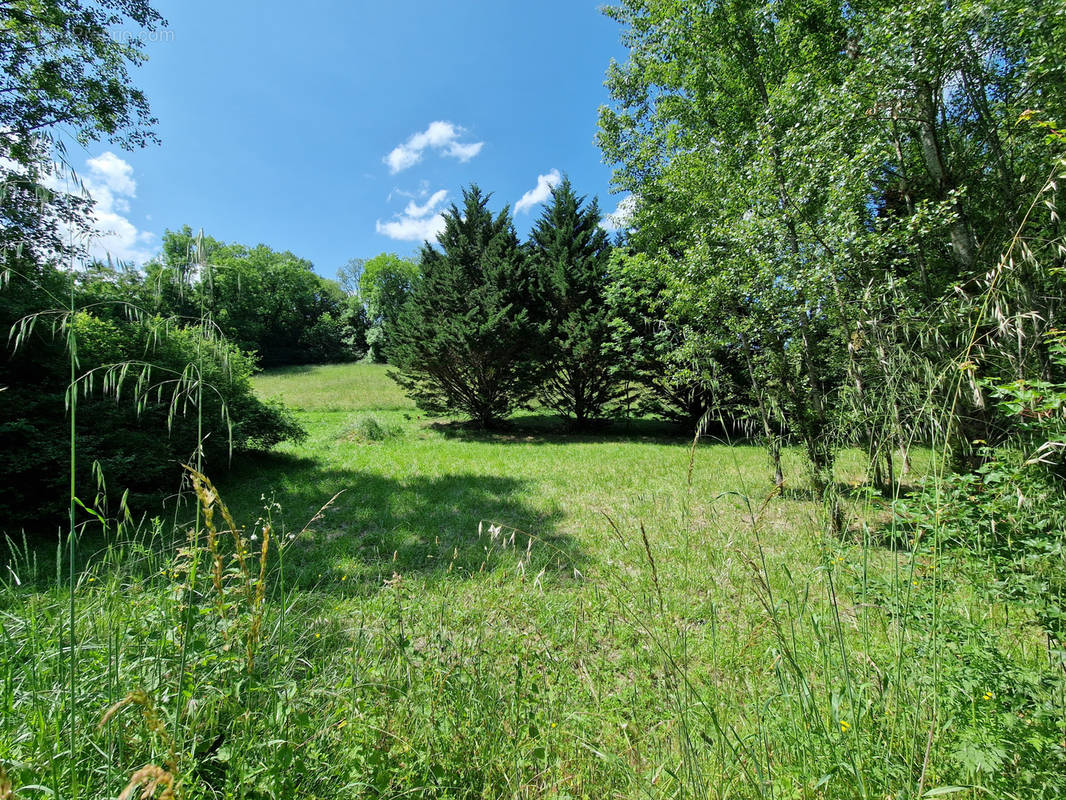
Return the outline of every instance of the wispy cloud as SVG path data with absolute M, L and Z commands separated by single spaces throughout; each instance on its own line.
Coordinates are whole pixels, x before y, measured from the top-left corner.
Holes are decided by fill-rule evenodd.
M 403 144 L 397 146 L 383 158 L 393 175 L 414 165 L 421 161 L 425 150 L 433 148 L 445 156 L 455 158 L 462 162 L 466 162 L 478 155 L 485 142 L 462 143 L 457 140 L 466 132 L 463 128 L 444 121 L 435 121 L 430 123 L 426 130 L 414 134 Z
M 424 204 L 419 205 L 412 199 L 405 208 L 404 215 L 414 218 L 421 218 L 432 212 L 447 196 L 447 190 L 442 189 L 435 192 Z
M 636 208 L 636 197 L 630 193 L 620 199 L 614 212 L 606 214 L 601 220 L 600 227 L 609 232 L 613 232 L 626 229 L 630 227 Z
M 561 181 L 562 177 L 558 169 L 552 169 L 547 175 L 538 175 L 536 187 L 526 192 L 514 205 L 515 213 L 528 212 L 535 206 L 546 201 L 551 194 L 551 190 Z
M 430 181 L 423 179 L 419 184 L 419 188 L 414 191 L 410 191 L 396 187 L 387 195 L 387 202 L 391 202 L 394 196 L 405 197 L 411 199 L 420 199 L 429 196 L 430 192 Z
M 393 239 L 403 241 L 434 241 L 444 228 L 443 214 L 437 210 L 447 197 L 447 191 L 442 189 L 435 192 L 420 206 L 413 198 L 407 205 L 403 213 L 386 222 L 376 221 L 376 232 Z
M 445 155 L 458 159 L 461 163 L 465 163 L 479 154 L 485 142 L 479 142 L 463 144 L 456 142 L 450 143 L 445 151 Z

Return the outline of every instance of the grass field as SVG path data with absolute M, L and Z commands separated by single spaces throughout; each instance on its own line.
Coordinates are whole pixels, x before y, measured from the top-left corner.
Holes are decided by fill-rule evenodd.
M 581 437 L 562 435 L 552 419 L 528 415 L 515 418 L 513 431 L 496 434 L 471 432 L 443 420 L 426 420 L 377 365 L 337 366 L 283 370 L 258 378 L 257 390 L 266 397 L 278 396 L 297 410 L 311 435 L 306 443 L 240 464 L 222 487 L 228 502 L 243 518 L 257 513 L 263 486 L 271 487 L 289 525 L 301 526 L 334 494 L 342 492 L 306 540 L 309 547 L 300 568 L 301 580 L 317 580 L 318 574 L 355 578 L 370 573 L 375 582 L 396 572 L 430 578 L 449 565 L 456 550 L 455 566 L 465 573 L 480 568 L 483 544 L 477 537 L 479 523 L 500 524 L 539 538 L 579 569 L 589 563 L 608 562 L 625 550 L 608 518 L 630 536 L 642 525 L 663 549 L 714 547 L 713 530 L 741 531 L 742 502 L 736 491 L 758 503 L 772 491 L 767 457 L 761 448 L 703 444 L 691 460 L 691 440 L 682 432 L 653 422 L 619 423 L 615 431 Z M 778 500 L 763 512 L 763 524 L 780 530 L 818 530 L 820 508 L 807 500 L 805 471 L 798 454 L 789 453 L 787 486 L 792 500 Z M 862 464 L 855 455 L 842 465 L 842 480 L 859 479 Z M 788 550 L 797 546 L 789 533 Z
M 839 466 L 852 520 L 843 539 L 827 538 L 797 453 L 787 452 L 785 488 L 773 493 L 765 452 L 753 446 L 691 441 L 652 423 L 630 422 L 596 435 L 563 437 L 549 419 L 528 415 L 503 434 L 478 433 L 419 414 L 377 365 L 288 369 L 258 377 L 256 390 L 294 406 L 310 434 L 306 443 L 238 462 L 217 487 L 244 534 L 231 537 L 211 489 L 201 490 L 203 523 L 219 536 L 196 535 L 175 553 L 163 524 L 118 536 L 81 571 L 73 591 L 39 555 L 16 553 L 0 590 L 3 633 L 1 755 L 19 796 L 114 797 L 146 763 L 159 771 L 138 776 L 188 797 L 656 797 L 907 798 L 974 785 L 985 767 L 961 768 L 960 746 L 984 753 L 981 736 L 999 724 L 1012 686 L 1038 673 L 1045 643 L 1024 617 L 982 597 L 952 555 L 934 547 L 896 547 L 884 503 L 860 486 L 862 458 L 849 452 Z M 988 796 L 977 788 L 959 788 L 960 796 Z M 916 472 L 927 468 L 928 455 L 917 454 Z M 76 619 L 70 644 L 68 596 Z

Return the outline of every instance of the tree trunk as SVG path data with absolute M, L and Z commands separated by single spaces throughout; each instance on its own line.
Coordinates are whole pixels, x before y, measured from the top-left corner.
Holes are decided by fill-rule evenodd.
M 917 100 L 919 140 L 926 169 L 934 182 L 939 200 L 945 201 L 955 187 L 954 179 L 945 161 L 937 129 L 937 106 L 932 85 L 923 81 L 918 87 Z M 954 204 L 956 215 L 950 229 L 953 255 L 958 265 L 969 272 L 975 265 L 977 258 L 976 238 L 960 200 L 956 200 Z

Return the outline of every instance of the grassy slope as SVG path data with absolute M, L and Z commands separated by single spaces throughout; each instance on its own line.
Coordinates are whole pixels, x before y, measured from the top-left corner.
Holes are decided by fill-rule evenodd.
M 128 722 L 109 762 L 98 757 L 104 741 L 91 731 L 102 709 L 138 685 L 171 708 L 176 664 L 185 663 L 190 676 L 181 696 L 198 704 L 170 718 L 188 791 L 254 796 L 641 797 L 694 796 L 902 797 L 961 777 L 943 773 L 935 683 L 955 673 L 916 619 L 970 619 L 976 641 L 1005 642 L 1020 663 L 1039 658 L 1041 643 L 952 578 L 949 560 L 869 546 L 860 527 L 843 543 L 820 535 L 820 508 L 806 497 L 801 462 L 789 453 L 785 493 L 769 499 L 767 459 L 758 447 L 699 446 L 689 483 L 689 443 L 647 426 L 578 439 L 553 435 L 542 420 L 528 419 L 511 435 L 475 435 L 424 420 L 376 366 L 350 365 L 286 370 L 259 377 L 256 388 L 296 406 L 311 435 L 307 443 L 239 464 L 219 489 L 239 521 L 250 526 L 271 496 L 282 508 L 270 511 L 286 549 L 275 569 L 252 682 L 212 626 L 208 588 L 183 649 L 173 631 L 191 618 L 169 581 L 191 582 L 181 561 L 132 569 L 131 550 L 87 573 L 79 592 L 79 642 L 94 669 L 82 667 L 77 687 L 84 783 L 118 793 L 130 771 L 149 757 L 162 761 L 169 746 Z M 39 776 L 41 753 L 61 751 L 66 731 L 61 690 L 67 663 L 44 644 L 62 638 L 62 592 L 29 596 L 7 588 L 5 632 L 37 666 L 32 676 L 7 657 L 7 708 L 40 721 L 0 733 L 22 731 L 23 743 L 0 756 L 22 760 L 21 780 L 63 785 L 65 772 Z M 841 480 L 858 479 L 861 464 L 852 453 L 841 464 Z M 303 525 L 337 492 L 343 492 L 306 530 Z M 49 686 L 55 703 L 41 712 L 38 699 Z

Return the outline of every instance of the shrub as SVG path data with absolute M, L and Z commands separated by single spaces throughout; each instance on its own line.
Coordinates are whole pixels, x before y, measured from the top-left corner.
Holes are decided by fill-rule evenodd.
M 383 441 L 401 436 L 403 431 L 400 426 L 380 422 L 377 418 L 371 415 L 365 415 L 356 419 L 342 431 L 340 438 L 349 441 L 376 442 Z
M 980 715 L 969 701 L 942 708 L 956 732 L 952 758 L 976 783 L 1025 796 L 1026 789 L 1041 797 L 1062 791 L 1061 776 L 1066 773 L 1066 756 L 1061 745 L 1061 696 L 1066 687 L 1066 562 L 1066 491 L 1061 458 L 1066 441 L 1066 383 L 1043 381 L 984 382 L 1000 400 L 1001 428 L 1013 433 L 997 446 L 975 441 L 981 462 L 973 471 L 946 475 L 927 481 L 916 495 L 896 503 L 896 509 L 911 531 L 913 547 L 951 549 L 965 557 L 954 559 L 985 602 L 1020 609 L 1042 629 L 1047 639 L 1047 666 L 1034 670 L 1010 662 L 987 636 L 979 637 L 968 631 L 958 638 L 958 659 L 948 659 L 944 681 L 960 688 L 949 697 L 982 697 Z M 1060 341 L 1051 345 L 1052 362 L 1060 369 L 1066 361 L 1066 350 Z
M 101 318 L 86 312 L 30 316 L 15 325 L 17 348 L 0 370 L 0 467 L 5 478 L 0 510 L 8 530 L 27 525 L 39 528 L 59 519 L 68 503 L 71 448 L 76 456 L 75 492 L 84 503 L 104 510 L 126 491 L 134 509 L 179 485 L 182 463 L 211 464 L 215 472 L 225 468 L 233 451 L 264 449 L 305 434 L 293 418 L 281 405 L 264 403 L 253 396 L 250 380 L 254 367 L 253 358 L 219 336 L 198 327 L 177 328 L 158 318 L 125 320 Z M 75 429 L 72 443 L 69 410 L 75 404 Z M 73 387 L 70 357 L 76 358 Z

